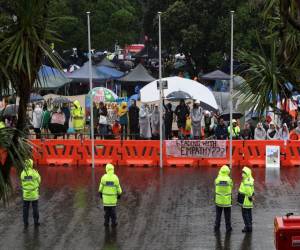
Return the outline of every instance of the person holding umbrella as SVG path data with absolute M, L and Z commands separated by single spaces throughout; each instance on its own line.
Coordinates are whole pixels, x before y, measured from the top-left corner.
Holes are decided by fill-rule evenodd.
M 177 117 L 177 123 L 179 131 L 179 138 L 183 139 L 184 137 L 184 133 L 186 125 L 186 120 L 190 113 L 189 110 L 188 106 L 185 103 L 184 99 L 181 99 L 179 104 L 176 108 L 175 110 L 175 114 Z

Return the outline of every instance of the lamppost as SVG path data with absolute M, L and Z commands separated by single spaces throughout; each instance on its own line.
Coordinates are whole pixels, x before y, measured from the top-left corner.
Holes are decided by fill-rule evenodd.
M 232 122 L 233 114 L 233 31 L 234 11 L 230 11 L 231 17 L 231 45 L 230 64 L 230 102 L 230 168 L 232 168 L 232 143 L 233 127 Z
M 163 168 L 163 104 L 162 99 L 163 95 L 162 78 L 162 67 L 161 48 L 161 12 L 158 12 L 159 30 L 159 91 L 160 103 L 159 101 L 160 107 L 160 168 Z
M 91 148 L 92 156 L 92 168 L 96 167 L 95 166 L 95 155 L 94 128 L 93 106 L 93 91 L 92 74 L 91 47 L 91 43 L 90 24 L 90 12 L 86 12 L 87 16 L 88 32 L 88 46 L 89 70 L 89 77 L 90 95 L 90 118 L 91 140 L 91 144 L 92 150 Z

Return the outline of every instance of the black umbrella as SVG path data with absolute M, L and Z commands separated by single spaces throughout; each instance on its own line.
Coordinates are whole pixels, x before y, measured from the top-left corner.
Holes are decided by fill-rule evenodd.
M 230 119 L 230 114 L 229 110 L 224 110 L 226 111 L 222 112 L 220 118 L 222 118 L 226 121 L 229 121 Z M 233 119 L 239 119 L 244 116 L 243 114 L 237 111 L 233 111 L 232 114 Z
M 3 109 L 0 111 L 0 115 L 5 116 L 3 117 L 12 116 L 16 116 L 18 111 L 18 106 L 15 104 L 12 104 L 8 105 Z
M 64 97 L 56 97 L 53 101 L 53 105 L 58 105 L 66 103 L 71 103 L 71 102 L 68 98 Z
M 189 99 L 193 99 L 191 95 L 183 91 L 176 91 L 172 92 L 166 96 L 166 99 L 170 101 L 178 101 L 182 99 L 185 100 Z

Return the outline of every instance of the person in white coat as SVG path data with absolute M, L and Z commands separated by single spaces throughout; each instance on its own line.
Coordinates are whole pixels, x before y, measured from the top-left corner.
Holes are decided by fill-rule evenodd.
M 155 105 L 154 111 L 152 112 L 151 117 L 151 122 L 152 134 L 152 138 L 155 139 L 159 139 L 160 131 L 160 113 L 158 107 L 158 105 Z
M 149 112 L 148 107 L 144 104 L 142 104 L 142 105 L 139 112 L 139 119 L 140 131 L 140 135 L 141 139 L 151 139 L 151 135 L 150 118 L 151 116 Z
M 201 139 L 202 134 L 201 133 L 201 129 L 202 113 L 202 109 L 200 106 L 200 101 L 196 100 L 191 111 L 191 113 L 192 129 L 193 139 Z
M 42 117 L 43 111 L 41 107 L 37 104 L 34 109 L 33 111 L 32 118 L 32 123 L 37 140 L 38 139 L 41 137 L 41 129 Z

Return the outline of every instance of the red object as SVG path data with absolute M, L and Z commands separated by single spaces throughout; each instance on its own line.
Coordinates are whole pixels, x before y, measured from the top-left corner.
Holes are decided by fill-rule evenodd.
M 121 141 L 119 140 L 95 140 L 95 165 L 102 166 L 107 164 L 108 163 L 114 164 L 115 165 L 119 165 L 119 163 L 121 152 Z M 81 157 L 79 160 L 79 165 L 86 165 L 90 166 L 92 163 L 91 141 L 92 140 L 84 140 L 81 147 L 78 148 L 79 153 L 80 151 Z
M 276 250 L 293 250 L 300 249 L 300 216 L 284 216 L 282 217 L 276 217 L 274 221 L 274 225 L 275 243 Z
M 143 48 L 144 50 L 145 45 L 143 44 L 132 44 L 125 47 L 126 54 L 127 53 L 137 53 L 141 51 Z
M 42 165 L 59 165 L 64 166 L 77 165 L 80 155 L 77 150 L 80 145 L 81 145 L 81 141 L 79 140 L 62 140 L 52 139 L 44 142 L 40 142 L 39 159 L 39 164 Z M 37 154 L 32 155 L 35 157 L 36 155 Z
M 159 140 L 128 140 L 123 141 L 117 140 L 95 140 L 95 159 L 96 165 L 103 165 L 107 163 L 111 163 L 122 166 L 158 166 L 159 160 Z M 58 140 L 31 140 L 35 147 L 33 154 L 34 161 L 38 165 L 78 165 L 82 166 L 91 164 L 91 142 L 89 139 L 85 140 Z M 233 166 L 265 167 L 265 157 L 266 145 L 280 146 L 280 156 L 281 166 L 286 167 L 300 166 L 300 141 L 286 141 L 280 140 L 276 141 L 242 140 L 233 140 Z M 165 166 L 173 166 L 177 167 L 188 166 L 221 166 L 225 164 L 229 164 L 229 141 L 226 142 L 226 158 L 197 158 L 175 157 L 166 155 L 166 151 L 164 146 L 163 153 L 163 158 Z M 4 151 L 0 151 L 0 160 L 4 160 L 6 156 Z
M 119 139 L 121 134 L 121 127 L 119 123 L 114 123 L 112 127 L 112 132 L 115 138 L 115 139 Z
M 122 144 L 122 156 L 121 165 L 130 166 L 158 166 L 159 160 L 159 142 L 158 140 L 154 141 L 146 140 L 148 141 L 143 141 L 125 140 Z

